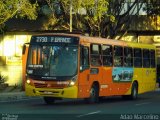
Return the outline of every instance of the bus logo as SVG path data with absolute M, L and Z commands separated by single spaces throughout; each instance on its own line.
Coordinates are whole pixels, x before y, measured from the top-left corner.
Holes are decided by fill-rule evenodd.
M 50 86 L 51 88 L 51 84 L 47 84 L 48 89 Z

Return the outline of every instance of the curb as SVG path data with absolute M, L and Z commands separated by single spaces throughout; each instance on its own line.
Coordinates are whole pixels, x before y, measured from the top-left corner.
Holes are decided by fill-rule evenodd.
M 24 100 L 26 100 L 29 99 L 27 100 L 31 99 L 35 99 L 35 97 L 29 97 L 25 95 L 25 92 L 9 92 L 7 93 L 0 93 L 0 103 L 3 102 L 10 102 Z M 37 98 L 36 97 L 36 99 L 37 99 Z
M 26 96 L 24 91 L 22 92 L 14 92 L 0 93 L 0 103 L 7 102 L 11 102 L 24 100 L 37 99 L 42 98 L 40 97 L 32 97 Z M 154 91 L 159 92 L 160 90 L 160 88 L 156 88 L 156 90 Z

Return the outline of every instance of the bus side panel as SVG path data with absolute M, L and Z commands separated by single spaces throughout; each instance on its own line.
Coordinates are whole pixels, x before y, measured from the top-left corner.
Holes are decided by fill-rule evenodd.
M 88 69 L 86 70 L 85 70 L 79 73 L 78 82 L 78 98 L 87 98 L 89 95 L 89 78 L 90 70 Z
M 127 91 L 125 95 L 130 95 L 131 93 L 132 83 L 135 81 L 139 82 L 138 83 L 138 93 L 142 93 L 143 89 L 144 86 L 142 72 L 143 74 L 142 70 L 143 72 L 142 68 L 133 68 L 134 73 L 133 71 L 133 77 L 131 85 L 129 91 L 128 89 L 128 93 Z
M 142 72 L 143 80 L 139 82 L 141 83 L 139 87 L 141 88 L 140 94 L 141 93 L 143 93 L 149 91 L 153 91 L 155 89 L 156 83 L 156 72 L 155 68 L 141 68 L 143 69 Z
M 103 77 L 101 82 L 100 83 L 100 94 L 98 95 L 103 96 L 119 95 L 125 95 L 131 87 L 132 81 L 132 75 L 134 74 L 131 74 L 129 83 L 127 80 L 127 82 L 123 79 L 124 77 L 124 73 L 121 71 L 125 71 L 127 69 L 121 68 L 116 68 L 117 71 L 119 69 L 122 73 L 123 75 L 123 77 L 121 80 L 117 81 L 114 80 L 113 77 L 114 76 L 113 69 L 112 67 L 104 67 L 102 73 L 103 73 Z M 133 71 L 132 69 L 131 71 Z
M 89 69 L 84 71 L 83 72 L 79 74 L 79 91 L 78 89 L 79 93 L 78 94 L 79 98 L 88 98 L 90 95 L 90 90 L 94 82 L 98 82 L 99 86 L 100 84 L 99 88 L 100 88 L 103 80 L 102 79 L 102 67 L 92 67 L 92 69 L 91 67 L 89 71 Z M 101 92 L 100 93 L 101 95 Z
M 110 85 L 109 89 L 111 93 L 111 95 L 125 95 L 130 89 L 132 84 L 133 76 L 133 68 L 117 67 L 113 67 L 112 72 L 112 81 Z
M 156 84 L 156 69 L 154 68 L 134 68 L 134 70 L 133 81 L 137 81 L 138 83 L 138 92 L 139 94 L 142 93 L 155 90 L 156 86 L 155 88 Z M 129 91 L 125 94 L 127 95 L 131 94 L 131 89 L 129 89 Z
M 151 89 L 152 91 L 156 89 L 156 85 L 157 75 L 156 70 L 157 72 L 156 68 L 151 68 L 151 80 L 152 78 L 151 83 Z
M 112 82 L 112 67 L 103 67 L 102 75 L 103 73 L 102 80 L 100 86 L 100 94 L 98 95 L 103 96 L 108 96 L 112 94 L 112 93 L 109 88 Z
M 122 82 L 118 83 L 114 83 L 114 81 L 110 86 L 110 90 L 109 88 L 111 95 L 127 95 L 125 94 L 129 91 L 131 87 L 131 83 Z

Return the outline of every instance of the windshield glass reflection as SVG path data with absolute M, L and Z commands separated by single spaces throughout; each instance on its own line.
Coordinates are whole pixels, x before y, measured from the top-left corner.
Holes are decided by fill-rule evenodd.
M 62 46 L 47 46 L 34 45 L 30 46 L 30 47 L 28 59 L 27 69 L 27 73 L 31 75 L 49 76 L 74 76 L 77 71 L 78 47 L 76 46 L 68 46 L 70 45 Z

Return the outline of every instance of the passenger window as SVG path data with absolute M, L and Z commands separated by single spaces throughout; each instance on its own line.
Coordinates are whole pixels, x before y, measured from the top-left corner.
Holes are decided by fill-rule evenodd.
M 115 46 L 114 49 L 114 66 L 123 66 L 123 47 L 117 46 Z
M 139 48 L 135 48 L 134 51 L 134 67 L 142 67 L 142 50 Z
M 132 67 L 133 65 L 133 55 L 132 48 L 126 47 L 124 49 L 124 66 L 127 67 Z
M 112 46 L 110 45 L 104 45 L 102 46 L 103 58 L 103 65 L 106 66 L 112 66 L 113 65 L 113 61 L 112 50 Z
M 155 64 L 155 50 L 151 50 L 150 52 L 150 56 L 151 66 L 153 69 L 156 65 Z
M 96 44 L 92 44 L 91 47 L 91 65 L 94 66 L 98 66 L 102 65 L 101 58 L 101 46 Z
M 143 49 L 143 67 L 145 68 L 149 68 L 150 66 L 150 53 L 148 49 Z
M 87 47 L 82 46 L 81 49 L 81 63 L 80 61 L 81 66 L 81 70 L 84 70 L 89 68 L 89 48 Z

